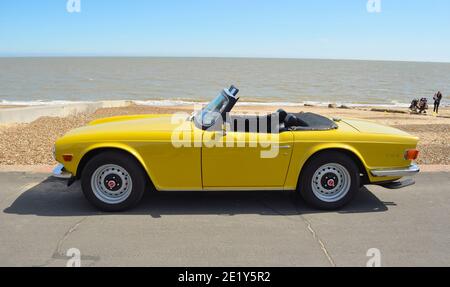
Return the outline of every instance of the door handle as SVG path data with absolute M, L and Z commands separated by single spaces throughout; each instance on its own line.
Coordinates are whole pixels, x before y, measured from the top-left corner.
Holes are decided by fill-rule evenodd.
M 289 145 L 285 145 L 283 146 L 279 146 L 279 149 L 289 149 L 292 147 Z

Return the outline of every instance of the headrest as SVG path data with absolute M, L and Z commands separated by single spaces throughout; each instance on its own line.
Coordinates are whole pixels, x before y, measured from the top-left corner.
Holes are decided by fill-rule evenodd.
M 286 111 L 282 109 L 280 109 L 276 111 L 276 115 L 277 113 L 279 117 L 279 122 L 282 123 L 284 122 L 287 116 L 288 115 Z
M 295 115 L 291 114 L 287 114 L 287 116 L 285 118 L 284 122 L 286 127 L 294 127 L 298 125 L 298 119 Z
M 307 127 L 309 126 L 307 122 L 293 114 L 288 114 L 285 119 L 284 121 L 285 125 L 287 128 L 294 127 Z

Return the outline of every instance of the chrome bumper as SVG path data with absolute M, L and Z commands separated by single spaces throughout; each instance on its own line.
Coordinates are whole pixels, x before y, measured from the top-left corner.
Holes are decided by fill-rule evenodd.
M 414 164 L 415 165 L 412 165 L 407 168 L 403 168 L 385 169 L 379 169 L 371 170 L 371 174 L 375 177 L 399 177 L 412 176 L 417 174 L 420 172 L 420 168 L 418 165 Z
M 53 173 L 53 177 L 61 179 L 70 179 L 74 176 L 73 175 L 65 170 L 64 165 L 60 164 L 54 168 Z

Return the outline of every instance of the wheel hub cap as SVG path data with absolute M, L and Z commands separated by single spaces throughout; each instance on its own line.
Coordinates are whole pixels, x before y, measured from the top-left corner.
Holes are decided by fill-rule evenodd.
M 122 184 L 122 181 L 120 177 L 116 175 L 112 174 L 109 175 L 105 177 L 105 186 L 108 190 L 112 191 L 116 191 L 119 190 Z
M 351 178 L 349 173 L 347 169 L 343 166 L 339 164 L 335 163 L 329 163 L 331 164 L 326 164 L 317 169 L 313 176 L 311 184 L 313 193 L 318 199 L 322 201 L 331 203 L 336 202 L 340 200 L 346 196 L 350 189 L 351 185 Z
M 323 176 L 321 181 L 322 187 L 328 190 L 331 190 L 335 188 L 339 183 L 339 178 L 336 174 L 332 173 L 328 173 Z
M 94 172 L 91 178 L 91 186 L 94 193 L 97 198 L 103 202 L 109 204 L 118 204 L 126 200 L 130 196 L 132 189 L 132 181 L 131 177 L 127 171 L 123 168 L 117 165 L 110 164 L 101 166 Z

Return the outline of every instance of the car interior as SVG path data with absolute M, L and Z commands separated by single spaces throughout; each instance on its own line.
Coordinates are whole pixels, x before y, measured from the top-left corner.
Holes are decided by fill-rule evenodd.
M 277 129 L 280 133 L 288 131 L 322 131 L 336 129 L 337 125 L 331 120 L 325 117 L 311 113 L 288 113 L 284 110 L 280 109 L 275 113 L 264 116 L 254 115 L 231 115 L 227 118 L 227 122 L 230 124 L 231 128 L 234 132 L 245 132 L 268 133 L 272 133 L 273 128 L 275 133 Z M 273 120 L 277 120 L 277 123 L 273 124 Z
M 228 89 L 224 89 L 215 100 L 211 102 L 209 106 L 203 111 L 215 111 L 221 113 L 223 121 L 231 126 L 230 130 L 235 132 L 258 133 L 280 133 L 288 131 L 325 131 L 339 128 L 335 122 L 325 117 L 312 113 L 289 113 L 282 109 L 278 110 L 274 113 L 266 115 L 234 115 L 230 113 L 233 108 L 239 100 L 238 94 L 239 90 L 233 85 Z M 205 130 L 222 130 L 222 125 L 218 123 L 210 125 L 206 125 L 202 122 L 195 121 L 196 125 Z M 200 119 L 204 120 L 203 113 Z M 227 101 L 222 101 L 225 97 Z

